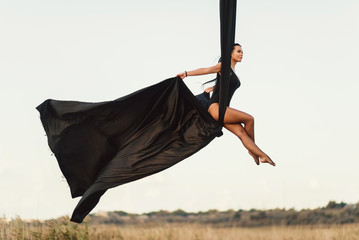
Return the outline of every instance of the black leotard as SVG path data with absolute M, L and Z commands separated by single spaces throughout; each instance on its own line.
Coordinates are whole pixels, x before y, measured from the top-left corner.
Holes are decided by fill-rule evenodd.
M 228 100 L 226 104 L 226 106 L 229 106 L 230 101 L 233 95 L 237 88 L 239 88 L 241 84 L 238 78 L 232 69 L 231 70 L 230 78 L 229 89 Z M 216 84 L 216 87 L 215 87 L 211 98 L 210 98 L 208 107 L 213 103 L 219 103 L 219 89 L 217 86 L 219 84 Z

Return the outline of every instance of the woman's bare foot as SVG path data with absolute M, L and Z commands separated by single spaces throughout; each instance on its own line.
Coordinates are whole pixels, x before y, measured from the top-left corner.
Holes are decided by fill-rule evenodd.
M 268 155 L 263 155 L 265 156 L 260 157 L 260 162 L 263 163 L 268 163 L 273 166 L 277 166 L 276 165 L 271 159 Z
M 259 159 L 259 157 L 251 152 L 249 150 L 248 152 L 253 158 L 256 164 L 259 165 L 260 164 Z

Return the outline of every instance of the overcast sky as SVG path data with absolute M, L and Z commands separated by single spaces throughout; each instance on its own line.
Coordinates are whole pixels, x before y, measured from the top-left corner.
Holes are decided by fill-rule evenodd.
M 359 201 L 359 152 L 358 143 L 359 127 L 358 98 L 359 84 L 359 15 L 359 4 L 357 0 L 298 0 L 248 1 L 238 0 L 236 39 L 243 47 L 244 57 L 235 70 L 242 84 L 233 98 L 231 106 L 254 115 L 256 123 L 256 140 L 259 146 L 272 157 L 278 166 L 256 165 L 238 139 L 227 131 L 198 153 L 167 170 L 144 179 L 109 190 L 92 212 L 118 210 L 139 213 L 163 209 L 174 210 L 180 208 L 187 211 L 267 208 L 313 208 L 326 205 L 329 200 L 355 203 Z M 180 72 L 214 65 L 220 55 L 219 28 L 219 1 L 209 0 L 154 1 L 44 0 L 1 0 L 0 5 L 0 122 L 0 214 L 10 218 L 14 217 L 47 219 L 71 214 L 79 199 L 71 199 L 70 190 L 49 147 L 35 107 L 48 98 L 94 102 L 112 100 L 173 76 Z M 188 77 L 185 82 L 195 94 L 202 91 L 201 84 L 214 76 Z

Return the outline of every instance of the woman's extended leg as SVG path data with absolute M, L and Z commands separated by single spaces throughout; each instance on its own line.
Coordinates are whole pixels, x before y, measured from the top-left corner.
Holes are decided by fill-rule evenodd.
M 271 160 L 269 156 L 264 153 L 254 142 L 249 136 L 242 125 L 240 123 L 238 124 L 224 124 L 224 127 L 236 135 L 241 140 L 243 144 L 252 156 L 254 159 L 257 165 L 259 165 L 259 161 L 258 157 L 259 157 L 261 162 L 264 163 L 268 163 L 274 166 L 275 166 L 275 163 Z
M 254 141 L 254 118 L 250 115 L 244 112 L 231 108 L 227 107 L 226 112 L 224 118 L 224 123 L 230 123 L 228 124 L 235 123 L 243 123 L 244 127 L 250 138 Z M 219 109 L 218 103 L 212 103 L 208 110 L 212 117 L 218 121 L 218 107 Z
M 244 128 L 248 135 L 253 141 L 255 144 L 254 129 L 254 118 L 250 115 L 244 112 L 234 109 L 233 110 L 240 116 L 237 116 L 239 120 L 240 118 L 243 124 L 244 124 Z M 248 150 L 248 152 L 253 158 L 257 165 L 259 164 L 259 156 Z M 218 110 L 217 111 L 218 113 Z
M 238 137 L 239 137 L 243 144 L 248 150 L 250 154 L 253 157 L 257 164 L 259 164 L 258 157 L 262 163 L 268 163 L 275 166 L 275 163 L 271 160 L 269 156 L 264 153 L 254 142 L 254 120 L 252 116 L 243 112 L 227 107 L 227 109 L 224 118 L 224 126 Z M 218 103 L 212 103 L 208 110 L 214 119 L 218 121 Z M 244 127 L 242 126 L 242 122 L 246 126 Z

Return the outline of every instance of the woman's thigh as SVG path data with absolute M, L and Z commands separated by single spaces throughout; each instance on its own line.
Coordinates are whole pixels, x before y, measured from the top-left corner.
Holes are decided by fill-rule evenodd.
M 244 112 L 237 110 L 233 108 L 227 107 L 224 118 L 224 123 L 226 124 L 243 123 L 245 124 L 249 122 L 249 121 L 253 121 L 253 117 L 250 115 Z M 218 103 L 214 103 L 209 107 L 208 111 L 217 122 L 218 120 L 218 115 L 219 105 Z

